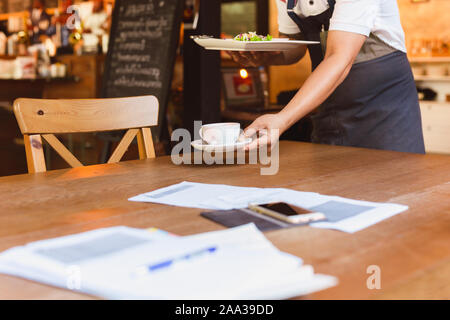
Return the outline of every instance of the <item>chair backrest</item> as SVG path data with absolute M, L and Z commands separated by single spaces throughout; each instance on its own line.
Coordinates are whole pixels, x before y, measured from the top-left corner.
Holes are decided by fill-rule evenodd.
M 81 133 L 124 130 L 128 130 L 107 163 L 114 163 L 119 162 L 136 136 L 138 141 L 140 159 L 155 158 L 155 152 L 150 127 L 158 125 L 158 114 L 159 104 L 157 98 L 153 96 L 143 96 L 139 97 L 108 99 L 55 100 L 35 99 L 19 99 L 14 102 L 14 112 L 24 139 L 29 173 L 43 172 L 47 171 L 43 150 L 42 137 L 72 167 L 84 166 L 58 139 L 54 134 Z

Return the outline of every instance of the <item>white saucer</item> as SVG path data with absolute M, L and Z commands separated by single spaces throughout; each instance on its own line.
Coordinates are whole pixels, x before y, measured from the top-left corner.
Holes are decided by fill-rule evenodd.
M 229 152 L 242 149 L 244 147 L 252 142 L 252 138 L 248 138 L 243 141 L 239 141 L 233 144 L 223 145 L 211 145 L 204 143 L 201 139 L 193 141 L 190 145 L 195 149 L 202 151 L 209 152 L 207 153 L 216 152 Z
M 240 41 L 229 39 L 220 39 L 208 37 L 193 37 L 194 41 L 199 45 L 203 47 L 208 50 L 216 50 L 239 51 L 280 51 L 287 50 L 298 47 L 300 45 L 316 44 L 320 44 L 320 42 L 312 41 L 304 41 L 274 38 L 272 41 Z

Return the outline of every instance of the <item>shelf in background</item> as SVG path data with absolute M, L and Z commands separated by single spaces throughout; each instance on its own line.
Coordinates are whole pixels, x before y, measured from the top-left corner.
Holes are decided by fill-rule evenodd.
M 428 107 L 438 106 L 449 107 L 450 109 L 450 102 L 431 101 L 425 100 L 419 100 L 421 106 L 430 106 Z
M 0 13 L 0 20 L 8 20 L 9 17 L 27 17 L 29 13 L 28 11 L 24 11 L 20 12 L 14 12 L 4 13 Z M 55 14 L 55 11 L 59 8 L 47 8 L 46 10 L 48 14 L 53 15 Z M 104 4 L 107 5 L 109 4 L 114 5 L 115 1 L 116 0 L 104 0 Z
M 414 76 L 415 81 L 440 81 L 444 82 L 446 81 L 450 81 L 450 76 Z
M 8 20 L 8 18 L 13 17 L 21 17 L 26 18 L 29 16 L 29 12 L 27 11 L 23 11 L 21 12 L 16 12 L 4 13 L 0 14 L 0 20 Z M 46 11 L 49 15 L 54 15 L 57 8 L 47 8 Z
M 441 57 L 410 57 L 409 60 L 412 63 L 450 63 L 450 56 L 445 56 Z

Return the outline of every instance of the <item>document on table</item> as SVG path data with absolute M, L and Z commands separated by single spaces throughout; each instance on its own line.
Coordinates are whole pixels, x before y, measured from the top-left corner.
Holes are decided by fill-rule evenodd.
M 143 202 L 150 202 L 177 206 L 206 209 L 225 210 L 247 208 L 249 203 L 262 203 L 282 197 L 289 197 L 294 196 L 298 198 L 297 200 L 312 205 L 317 205 L 321 203 L 319 194 L 304 192 L 298 192 L 287 189 L 273 188 L 238 187 L 219 184 L 207 184 L 188 182 L 184 182 L 170 186 L 137 196 L 129 199 L 130 201 Z
M 108 228 L 55 239 L 35 242 L 22 247 L 16 247 L 0 254 L 0 272 L 109 299 L 281 299 L 304 295 L 336 285 L 337 279 L 330 276 L 315 274 L 312 266 L 304 265 L 302 259 L 280 251 L 269 242 L 253 223 L 237 228 L 185 237 L 174 237 L 161 233 L 151 233 L 141 230 L 123 227 Z
M 379 203 L 354 200 L 333 196 L 327 196 L 316 193 L 298 191 L 282 188 L 267 188 L 239 187 L 217 184 L 205 184 L 189 182 L 184 182 L 133 197 L 129 201 L 148 202 L 186 207 L 215 210 L 226 210 L 247 208 L 250 203 L 262 204 L 272 202 L 284 202 L 324 213 L 327 217 L 327 221 L 312 223 L 311 227 L 339 230 L 345 232 L 352 233 L 362 230 L 383 220 L 407 210 L 407 206 L 389 203 Z

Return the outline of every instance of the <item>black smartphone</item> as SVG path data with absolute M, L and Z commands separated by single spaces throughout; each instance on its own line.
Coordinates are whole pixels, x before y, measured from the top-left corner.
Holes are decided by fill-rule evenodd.
M 273 202 L 275 203 L 261 204 L 260 205 L 254 204 L 250 204 L 249 209 L 262 214 L 267 215 L 272 217 L 286 222 L 295 224 L 313 222 L 326 220 L 326 216 L 322 213 L 313 211 L 300 207 L 292 205 L 282 202 Z

